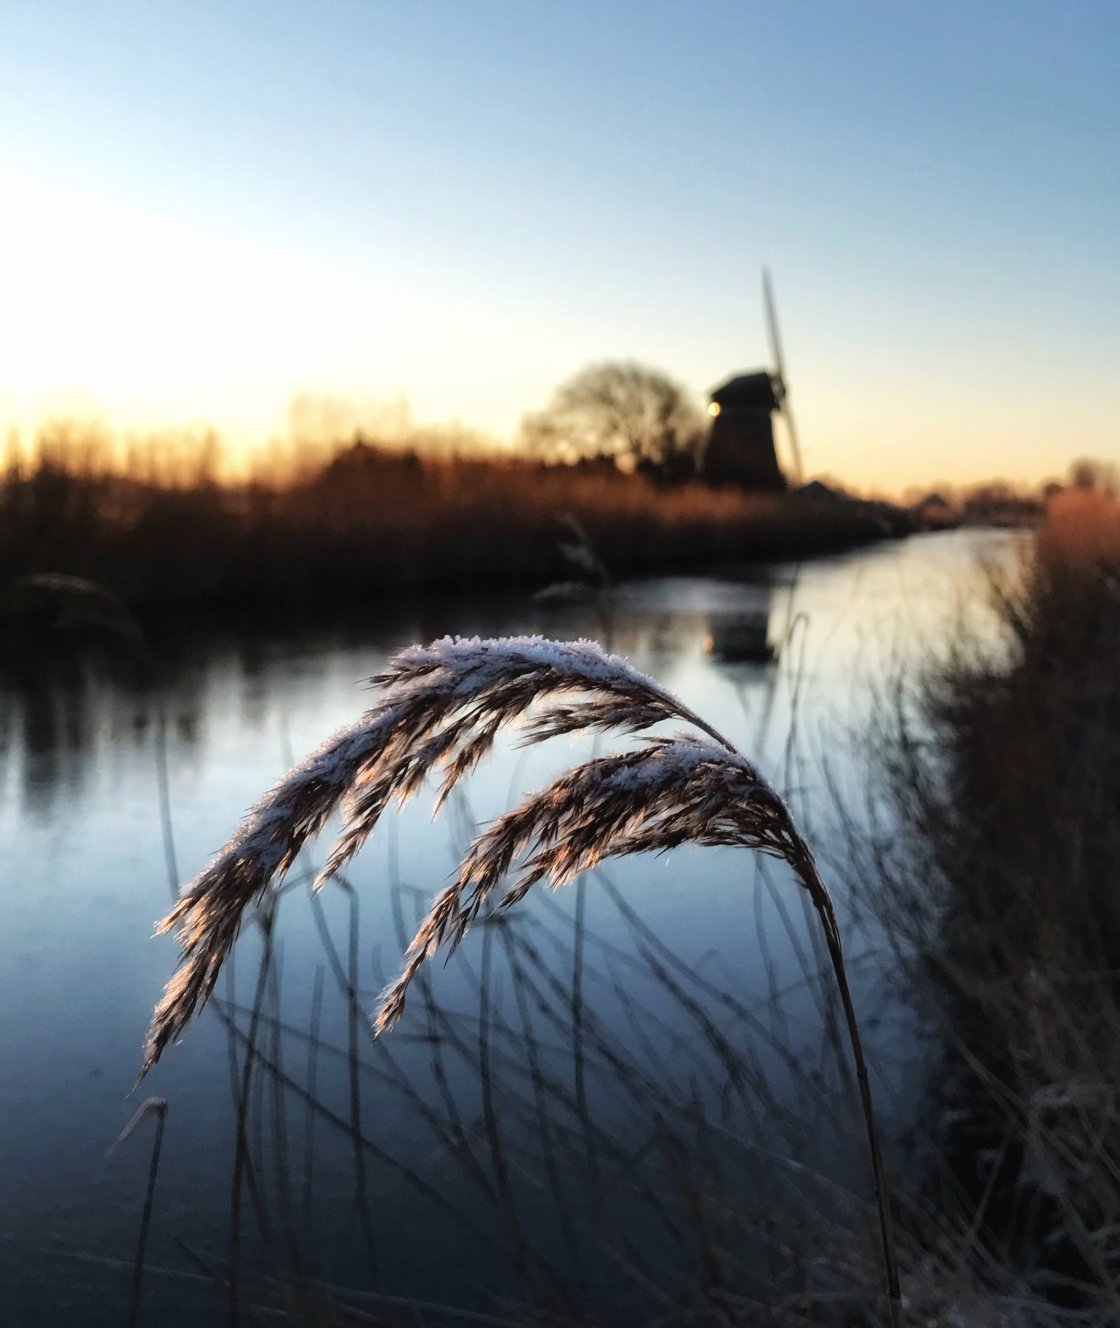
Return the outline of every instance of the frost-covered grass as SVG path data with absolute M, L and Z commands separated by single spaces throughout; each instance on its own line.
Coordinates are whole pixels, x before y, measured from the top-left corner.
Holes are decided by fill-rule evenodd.
M 686 843 L 746 848 L 784 861 L 815 912 L 840 1000 L 854 1064 L 871 1163 L 889 1321 L 901 1324 L 901 1300 L 888 1190 L 860 1032 L 848 983 L 840 932 L 831 896 L 784 802 L 750 761 L 719 733 L 658 684 L 591 641 L 563 642 L 525 637 L 490 640 L 445 639 L 399 652 L 373 683 L 381 691 L 377 703 L 354 725 L 341 731 L 286 776 L 254 807 L 230 842 L 187 888 L 159 928 L 176 932 L 182 944 L 182 961 L 155 1012 L 144 1067 L 150 1069 L 212 993 L 247 910 L 261 904 L 294 863 L 303 845 L 341 807 L 342 827 L 315 888 L 341 873 L 375 828 L 390 803 L 407 801 L 431 774 L 440 775 L 443 800 L 490 750 L 500 729 L 525 716 L 527 744 L 583 730 L 635 735 L 664 720 L 682 722 L 700 734 L 642 738 L 637 747 L 581 763 L 501 816 L 472 840 L 450 885 L 437 895 L 407 950 L 403 972 L 383 992 L 373 1025 L 382 1034 L 402 1018 L 407 992 L 431 956 L 458 946 L 510 874 L 517 876 L 496 907 L 508 910 L 542 879 L 558 887 L 593 871 L 610 858 L 670 850 Z

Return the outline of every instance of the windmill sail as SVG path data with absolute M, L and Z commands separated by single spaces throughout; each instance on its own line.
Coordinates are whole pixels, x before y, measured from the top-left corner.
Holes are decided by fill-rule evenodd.
M 778 402 L 778 408 L 784 419 L 790 445 L 796 479 L 799 484 L 803 482 L 803 470 L 798 438 L 790 404 L 775 304 L 769 270 L 763 267 L 763 295 L 776 383 L 776 395 Z

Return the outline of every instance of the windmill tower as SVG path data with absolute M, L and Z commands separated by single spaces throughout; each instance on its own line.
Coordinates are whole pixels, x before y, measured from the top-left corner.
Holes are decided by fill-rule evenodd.
M 712 392 L 708 409 L 712 419 L 703 465 L 703 476 L 709 483 L 758 490 L 783 491 L 789 483 L 778 462 L 772 420 L 774 412 L 782 415 L 791 453 L 794 482 L 802 482 L 800 451 L 790 407 L 772 288 L 768 271 L 763 269 L 763 296 L 774 368 L 734 376 Z

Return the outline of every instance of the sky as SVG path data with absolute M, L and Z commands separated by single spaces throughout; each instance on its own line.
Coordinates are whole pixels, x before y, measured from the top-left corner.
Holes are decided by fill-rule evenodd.
M 875 490 L 1001 475 L 1028 482 L 1063 473 L 1076 455 L 1120 462 L 1120 6 L 1113 0 L 765 0 L 441 0 L 190 0 L 0 3 L 0 429 L 28 432 L 45 417 L 90 417 L 116 430 L 213 427 L 242 449 L 288 433 L 297 397 L 349 403 L 358 414 L 405 402 L 417 422 L 454 421 L 506 441 L 563 379 L 596 360 L 633 359 L 669 373 L 700 400 L 730 374 L 771 365 L 759 284 L 764 263 L 773 276 L 790 392 L 807 470 Z

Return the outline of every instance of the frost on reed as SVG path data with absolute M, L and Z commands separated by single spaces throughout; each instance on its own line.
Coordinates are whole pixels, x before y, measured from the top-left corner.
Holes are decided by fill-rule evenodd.
M 210 994 L 247 909 L 287 873 L 307 840 L 340 808 L 344 825 L 316 882 L 317 889 L 342 869 L 360 848 L 391 801 L 405 802 L 433 771 L 440 776 L 439 804 L 490 750 L 499 731 L 539 701 L 555 702 L 527 718 L 527 743 L 586 728 L 634 732 L 675 716 L 707 728 L 660 685 L 592 642 L 559 643 L 532 637 L 485 641 L 444 638 L 426 647 L 414 646 L 401 651 L 371 683 L 382 691 L 379 701 L 354 724 L 339 731 L 279 781 L 246 816 L 238 830 L 209 866 L 187 886 L 158 931 L 176 931 L 183 948 L 181 963 L 155 1013 L 146 1049 L 146 1071 Z
M 454 948 L 511 871 L 516 880 L 496 902 L 508 908 L 544 879 L 558 886 L 610 856 L 667 850 L 685 842 L 741 846 L 783 858 L 808 892 L 823 926 L 853 1045 L 871 1151 L 893 1321 L 897 1321 L 898 1287 L 879 1148 L 862 1050 L 847 984 L 834 908 L 811 854 L 783 802 L 753 765 L 720 734 L 652 679 L 590 641 L 562 643 L 534 637 L 489 640 L 448 638 L 401 651 L 371 683 L 381 691 L 378 703 L 286 775 L 251 811 L 217 858 L 188 886 L 157 930 L 176 931 L 182 947 L 181 963 L 153 1014 L 142 1074 L 147 1072 L 210 994 L 247 909 L 286 874 L 303 846 L 339 808 L 343 826 L 315 883 L 317 889 L 342 869 L 365 842 L 390 802 L 405 803 L 432 773 L 439 777 L 439 803 L 488 754 L 501 728 L 521 718 L 526 744 L 585 729 L 635 734 L 665 720 L 683 720 L 701 733 L 645 739 L 639 748 L 585 762 L 528 797 L 478 835 L 461 861 L 455 880 L 438 895 L 406 953 L 403 971 L 383 994 L 375 1022 L 380 1032 L 401 1018 L 410 981 L 440 947 Z
M 562 886 L 606 857 L 669 849 L 687 841 L 713 845 L 740 845 L 788 858 L 797 850 L 782 802 L 745 758 L 721 745 L 685 736 L 650 740 L 638 750 L 585 762 L 500 817 L 475 839 L 462 860 L 456 880 L 439 895 L 412 942 L 400 977 L 384 991 L 375 1021 L 380 1032 L 401 1017 L 407 987 L 425 959 L 446 943 L 453 949 L 512 868 L 519 865 L 518 877 L 497 903 L 505 909 L 522 899 L 536 882 L 545 879 Z

